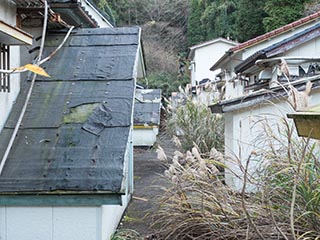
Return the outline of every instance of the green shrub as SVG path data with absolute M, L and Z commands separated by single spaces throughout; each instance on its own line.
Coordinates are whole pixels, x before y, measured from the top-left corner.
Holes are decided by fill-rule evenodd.
M 209 152 L 213 147 L 219 150 L 222 150 L 224 141 L 224 122 L 222 116 L 216 114 L 212 114 L 208 107 L 200 103 L 194 103 L 191 99 L 187 99 L 184 104 L 179 105 L 177 108 L 172 111 L 168 118 L 167 125 L 167 129 L 172 135 L 176 135 L 180 136 L 180 140 L 182 149 L 186 151 L 190 149 L 196 145 L 202 153 Z

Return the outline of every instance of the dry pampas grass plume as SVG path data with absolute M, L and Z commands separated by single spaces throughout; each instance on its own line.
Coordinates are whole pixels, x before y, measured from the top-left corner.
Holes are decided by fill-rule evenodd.
M 309 80 L 306 84 L 306 87 L 304 91 L 299 92 L 296 88 L 291 85 L 290 85 L 289 89 L 290 88 L 288 100 L 291 105 L 295 111 L 299 111 L 304 110 L 309 106 L 309 96 L 312 88 L 312 84 Z
M 167 161 L 167 157 L 165 153 L 165 152 L 161 146 L 158 146 L 156 151 L 157 155 L 157 159 L 164 162 Z

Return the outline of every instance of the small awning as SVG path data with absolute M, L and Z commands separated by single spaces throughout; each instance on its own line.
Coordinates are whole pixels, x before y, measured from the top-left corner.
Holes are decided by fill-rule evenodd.
M 293 118 L 296 126 L 297 131 L 299 136 L 304 137 L 312 138 L 316 139 L 320 139 L 320 127 L 319 129 L 320 121 L 320 105 L 317 105 L 317 106 L 310 108 L 303 112 L 297 112 L 289 114 L 287 114 L 288 119 L 289 118 Z
M 33 36 L 25 32 L 18 28 L 12 26 L 0 20 L 0 43 L 2 43 L 8 45 L 23 45 L 27 44 L 28 45 L 32 45 Z

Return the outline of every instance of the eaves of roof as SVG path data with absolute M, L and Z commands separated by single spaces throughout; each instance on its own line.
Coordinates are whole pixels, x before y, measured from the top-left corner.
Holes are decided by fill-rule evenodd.
M 320 11 L 306 17 L 300 19 L 284 26 L 264 34 L 240 44 L 230 49 L 230 51 L 235 52 L 240 51 L 247 48 L 267 40 L 271 38 L 286 32 L 290 30 L 308 23 L 317 19 L 320 18 Z
M 218 42 L 223 42 L 230 45 L 230 47 L 233 46 L 237 45 L 238 43 L 221 37 L 219 38 L 214 39 L 195 45 L 190 47 L 189 50 L 188 58 L 191 59 L 192 59 L 194 55 L 194 51 L 197 49 L 208 46 L 209 45 L 214 44 Z
M 221 66 L 221 64 L 225 63 L 231 55 L 254 45 L 258 44 L 271 38 L 277 36 L 281 34 L 289 31 L 295 28 L 316 20 L 320 18 L 320 11 L 313 14 L 286 25 L 284 26 L 269 32 L 252 39 L 249 40 L 243 43 L 241 43 L 236 46 L 231 48 L 209 69 L 213 71 L 217 69 Z
M 96 20 L 91 17 L 81 5 L 80 3 L 71 1 L 66 2 L 60 1 L 50 1 L 50 6 L 55 12 L 60 14 L 63 20 L 69 24 L 77 27 L 80 26 L 83 28 L 93 27 L 98 27 Z
M 260 104 L 265 103 L 274 99 L 280 98 L 287 97 L 287 91 L 283 88 L 288 85 L 287 84 L 274 88 L 270 90 L 263 90 L 256 92 L 243 96 L 236 98 L 224 100 L 210 106 L 211 112 L 214 113 L 224 113 L 237 111 L 245 108 L 254 107 L 258 106 Z M 313 83 L 313 89 L 320 89 L 320 77 L 318 74 L 317 76 L 305 78 L 295 82 L 291 83 L 294 87 L 300 91 L 305 89 L 305 84 L 309 81 Z
M 84 6 L 82 6 L 80 2 L 76 0 L 48 0 L 49 5 L 55 12 L 60 14 L 63 20 L 67 22 L 69 25 L 80 26 L 83 28 L 90 27 L 98 27 L 98 23 L 86 10 Z M 44 1 L 42 0 L 14 0 L 14 1 L 21 12 L 21 10 L 26 10 L 34 8 L 38 8 L 43 7 Z M 115 24 L 109 20 L 111 20 L 110 16 L 103 11 L 98 8 L 91 0 L 86 0 L 89 5 L 103 18 L 112 26 Z
M 255 64 L 256 60 L 275 56 L 279 54 L 281 54 L 287 51 L 304 43 L 320 36 L 320 23 L 317 24 L 290 37 L 283 40 L 268 47 L 258 51 L 244 60 L 239 64 L 235 67 L 235 72 L 237 73 L 245 71 L 247 69 Z
M 38 7 L 43 5 L 44 3 L 44 1 L 42 0 L 13 0 L 13 1 L 17 6 L 18 7 Z
M 212 71 L 217 70 L 221 65 L 222 64 L 228 61 L 229 57 L 234 53 L 229 49 L 228 51 L 226 51 L 224 55 L 209 69 Z

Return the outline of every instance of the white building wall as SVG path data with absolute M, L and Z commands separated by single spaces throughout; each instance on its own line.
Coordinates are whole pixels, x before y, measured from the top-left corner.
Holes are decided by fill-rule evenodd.
M 128 196 L 123 196 L 122 199 L 123 204 L 122 206 L 106 205 L 102 206 L 101 210 L 102 216 L 102 221 L 101 230 L 102 228 L 101 240 L 110 240 L 111 237 L 114 233 L 118 226 L 129 202 Z
M 16 8 L 14 4 L 11 1 L 7 0 L 2 0 L 0 4 L 0 20 L 1 20 L 11 25 L 15 26 L 16 24 Z
M 226 77 L 226 82 L 227 82 L 235 76 L 234 67 L 239 64 L 243 60 L 249 57 L 256 52 L 260 50 L 270 46 L 296 34 L 299 32 L 304 30 L 318 23 L 318 21 L 314 21 L 299 27 L 294 28 L 294 29 L 268 39 L 267 40 L 249 47 L 245 49 L 235 53 L 232 57 L 233 60 L 229 60 L 223 67 L 223 71 L 225 69 L 230 72 Z M 289 53 L 286 53 L 286 56 L 304 56 L 308 57 L 312 56 L 316 57 L 319 56 L 320 48 L 320 43 L 317 41 L 311 41 L 300 46 L 295 50 Z M 226 95 L 226 99 L 235 98 L 243 95 L 244 93 L 242 84 L 230 84 L 226 83 Z
M 0 131 L 2 130 L 12 108 L 12 106 L 15 101 L 18 94 L 20 90 L 20 78 L 19 74 L 13 74 L 9 77 L 11 78 L 10 83 L 11 84 L 10 88 L 10 92 L 0 92 Z M 17 25 L 16 24 L 16 8 L 14 4 L 10 1 L 2 0 L 0 3 L 0 20 L 1 20 L 13 26 Z M 10 66 L 11 68 L 20 66 L 20 46 L 10 46 Z
M 157 139 L 156 139 L 159 132 L 159 128 L 155 126 L 152 128 L 134 128 L 133 133 L 133 142 L 134 146 L 153 146 Z
M 102 207 L 97 206 L 81 207 L 54 207 L 0 207 L 0 240 L 62 240 L 98 240 L 102 239 L 101 234 L 101 221 L 102 223 L 101 214 Z
M 219 70 L 214 71 L 210 71 L 211 66 L 219 59 L 223 56 L 223 55 L 229 48 L 233 46 L 233 45 L 223 42 L 219 41 L 212 44 L 195 49 L 195 52 L 193 60 L 195 63 L 191 70 L 191 78 L 192 86 L 196 86 L 196 81 L 201 81 L 202 79 L 209 78 L 210 80 L 214 80 L 216 75 L 219 71 Z
M 226 180 L 227 184 L 237 191 L 241 191 L 243 183 L 242 179 L 235 176 L 237 175 L 243 178 L 243 170 L 242 170 L 250 156 L 249 174 L 254 176 L 262 163 L 255 160 L 255 153 L 259 153 L 259 151 L 264 149 L 266 145 L 265 139 L 261 137 L 262 130 L 261 119 L 267 119 L 270 126 L 279 123 L 281 117 L 285 117 L 287 113 L 293 112 L 292 108 L 285 99 L 263 103 L 250 108 L 245 108 L 237 111 L 225 113 L 225 151 L 227 158 L 226 165 L 230 168 L 226 172 Z M 309 106 L 312 106 L 320 104 L 320 90 L 313 90 L 309 100 Z M 255 185 L 248 184 L 247 191 L 252 191 L 256 189 Z M 277 134 L 277 129 L 275 128 L 274 134 Z M 293 119 L 289 121 L 293 123 Z
M 319 58 L 320 54 L 320 38 L 316 38 L 301 45 L 286 52 L 285 55 L 287 57 L 310 57 Z
M 304 25 L 299 27 L 295 27 L 294 29 L 290 29 L 290 30 L 286 32 L 281 34 L 282 35 L 275 36 L 266 40 L 266 41 L 260 43 L 252 46 L 243 50 L 243 59 L 245 59 L 261 49 L 263 49 L 276 43 L 280 41 L 288 38 L 299 32 L 304 30 L 320 22 L 319 21 L 319 20 L 315 21 L 312 21 Z
M 116 206 L 112 205 L 79 207 L 74 206 L 64 207 L 51 206 L 45 207 L 0 207 L 0 240 L 85 240 L 109 240 L 116 229 L 118 224 L 120 221 L 125 209 L 125 207 L 128 203 L 127 197 L 123 195 L 123 206 Z
M 239 64 L 241 62 L 239 61 L 230 60 L 228 64 L 228 66 L 225 70 L 225 99 L 230 99 L 235 98 L 239 96 L 242 96 L 244 91 L 244 82 L 240 81 L 236 79 L 236 75 L 234 71 L 235 66 Z

